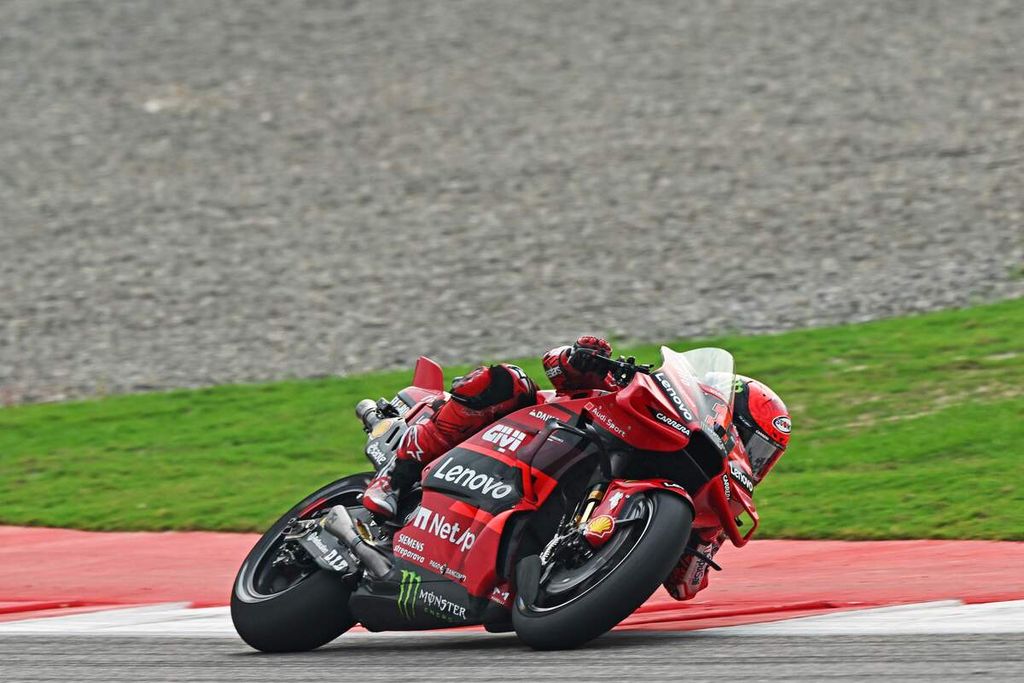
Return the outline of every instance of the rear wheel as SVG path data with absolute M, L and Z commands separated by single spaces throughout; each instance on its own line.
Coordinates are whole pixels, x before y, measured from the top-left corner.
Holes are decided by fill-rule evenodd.
M 336 638 L 356 623 L 347 607 L 351 589 L 339 576 L 321 569 L 312 561 L 287 547 L 282 533 L 292 518 L 306 519 L 322 514 L 335 505 L 356 505 L 372 474 L 360 474 L 338 480 L 313 493 L 280 518 L 260 539 L 247 556 L 235 579 L 231 603 L 231 617 L 237 632 L 245 642 L 255 649 L 267 652 L 307 651 L 317 648 Z
M 583 562 L 552 560 L 555 566 L 546 568 L 537 593 L 529 602 L 521 596 L 516 599 L 513 609 L 513 625 L 519 638 L 534 649 L 549 650 L 576 647 L 610 630 L 648 599 L 673 568 L 683 551 L 690 532 L 693 516 L 691 507 L 677 495 L 661 492 L 650 492 L 640 495 L 630 516 L 638 519 L 619 529 L 603 547 Z M 535 556 L 522 562 L 537 562 Z

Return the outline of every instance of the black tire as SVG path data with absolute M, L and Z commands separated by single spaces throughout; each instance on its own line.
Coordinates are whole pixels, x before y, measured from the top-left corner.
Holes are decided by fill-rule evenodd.
M 516 599 L 512 612 L 512 622 L 518 637 L 530 647 L 540 650 L 568 649 L 581 645 L 608 631 L 628 616 L 647 600 L 668 575 L 682 554 L 692 526 L 693 510 L 683 499 L 671 493 L 651 492 L 644 495 L 649 504 L 646 524 L 636 532 L 637 538 L 611 571 L 561 605 L 541 608 L 529 604 L 521 597 Z
M 253 648 L 265 652 L 295 652 L 315 649 L 335 639 L 355 624 L 348 605 L 351 588 L 335 574 L 320 570 L 301 576 L 281 590 L 271 591 L 261 587 L 266 581 L 267 573 L 274 570 L 268 563 L 279 547 L 281 533 L 290 519 L 305 511 L 304 518 L 335 504 L 355 505 L 372 474 L 358 474 L 338 480 L 314 492 L 284 515 L 264 534 L 249 553 L 236 576 L 232 591 L 231 608 L 232 621 L 240 637 Z

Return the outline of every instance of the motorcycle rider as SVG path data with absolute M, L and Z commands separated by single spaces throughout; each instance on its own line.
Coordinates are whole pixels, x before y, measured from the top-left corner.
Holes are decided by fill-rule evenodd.
M 433 418 L 411 426 L 405 433 L 397 449 L 395 466 L 391 472 L 383 472 L 370 483 L 363 496 L 363 505 L 378 517 L 389 519 L 396 514 L 400 492 L 417 480 L 425 466 L 463 440 L 498 419 L 522 407 L 536 404 L 538 387 L 521 368 L 507 363 L 478 368 L 453 381 L 449 399 L 435 402 Z M 607 373 L 600 370 L 591 353 L 609 358 L 612 346 L 605 340 L 594 336 L 580 336 L 573 345 L 556 347 L 545 354 L 542 360 L 545 372 L 560 397 L 580 397 L 596 391 L 610 391 L 618 388 Z M 576 353 L 580 349 L 586 349 L 589 353 Z
M 499 364 L 480 368 L 453 381 L 449 400 L 439 399 L 429 420 L 412 425 L 405 433 L 396 452 L 395 465 L 390 472 L 384 471 L 371 481 L 363 496 L 363 505 L 381 519 L 390 519 L 396 515 L 400 493 L 418 479 L 425 466 L 477 431 L 517 409 L 537 403 L 537 386 L 517 365 Z M 775 392 L 759 381 L 737 375 L 733 405 L 732 441 L 735 445 L 728 458 L 757 485 L 766 476 L 788 447 L 791 424 L 787 408 Z M 544 355 L 542 360 L 546 375 L 556 390 L 556 397 L 578 398 L 619 388 L 592 354 L 610 358 L 612 348 L 606 340 L 593 336 L 580 336 L 573 345 L 556 347 Z M 685 552 L 663 585 L 676 600 L 690 599 L 709 584 L 708 569 L 725 538 L 723 529 L 715 529 L 694 539 L 696 552 Z
M 756 485 L 760 483 L 781 457 L 788 446 L 791 429 L 791 421 L 787 408 L 778 395 L 765 384 L 742 375 L 737 375 L 733 405 L 733 421 L 732 434 L 735 445 L 729 456 L 730 466 L 738 467 Z M 677 600 L 690 600 L 709 583 L 709 567 L 713 566 L 713 559 L 725 540 L 724 531 L 720 528 L 703 533 L 693 540 L 696 552 L 685 553 L 664 583 L 666 590 Z

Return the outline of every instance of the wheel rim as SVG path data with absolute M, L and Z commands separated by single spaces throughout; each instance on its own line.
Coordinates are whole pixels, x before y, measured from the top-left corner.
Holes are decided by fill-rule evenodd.
M 639 499 L 635 511 L 643 515 L 643 523 L 633 523 L 626 533 L 617 534 L 591 557 L 581 565 L 573 568 L 556 568 L 542 585 L 535 604 L 526 606 L 530 612 L 548 612 L 562 608 L 580 599 L 599 586 L 616 571 L 646 535 L 654 515 L 654 509 L 650 500 L 646 498 Z
M 296 568 L 292 566 L 274 567 L 273 562 L 284 545 L 283 531 L 291 518 L 290 514 L 284 517 L 262 538 L 255 551 L 247 558 L 239 572 L 236 584 L 236 594 L 241 601 L 253 603 L 273 599 L 295 588 L 318 572 L 320 568 L 314 563 L 307 567 Z M 360 489 L 347 489 L 323 497 L 311 507 L 299 508 L 303 514 L 299 519 L 306 520 L 319 517 L 336 504 L 355 503 L 354 497 L 363 491 Z

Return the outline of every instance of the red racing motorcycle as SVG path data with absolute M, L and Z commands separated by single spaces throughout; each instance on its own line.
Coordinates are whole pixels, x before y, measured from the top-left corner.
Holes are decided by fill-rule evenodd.
M 734 545 L 743 546 L 758 527 L 750 479 L 729 465 L 734 382 L 732 356 L 722 349 L 706 348 L 679 353 L 663 347 L 660 368 L 601 357 L 621 389 L 594 397 L 554 400 L 553 392 L 542 392 L 538 404 L 507 415 L 426 466 L 419 485 L 404 495 L 394 522 L 381 522 L 364 509 L 359 500 L 373 473 L 350 476 L 329 484 L 299 503 L 266 532 L 247 556 L 234 583 L 231 612 L 236 631 L 254 649 L 271 652 L 310 650 L 331 641 L 358 623 L 371 631 L 433 629 L 482 624 L 489 632 L 514 631 L 523 642 L 539 650 L 576 647 L 610 630 L 651 596 L 685 552 L 695 553 L 696 531 L 722 527 Z M 365 452 L 377 471 L 388 466 L 407 426 L 432 416 L 431 404 L 444 394 L 441 368 L 427 358 L 419 358 L 411 385 L 390 401 L 361 401 L 356 411 L 368 434 Z M 744 513 L 753 521 L 744 535 L 737 524 Z

